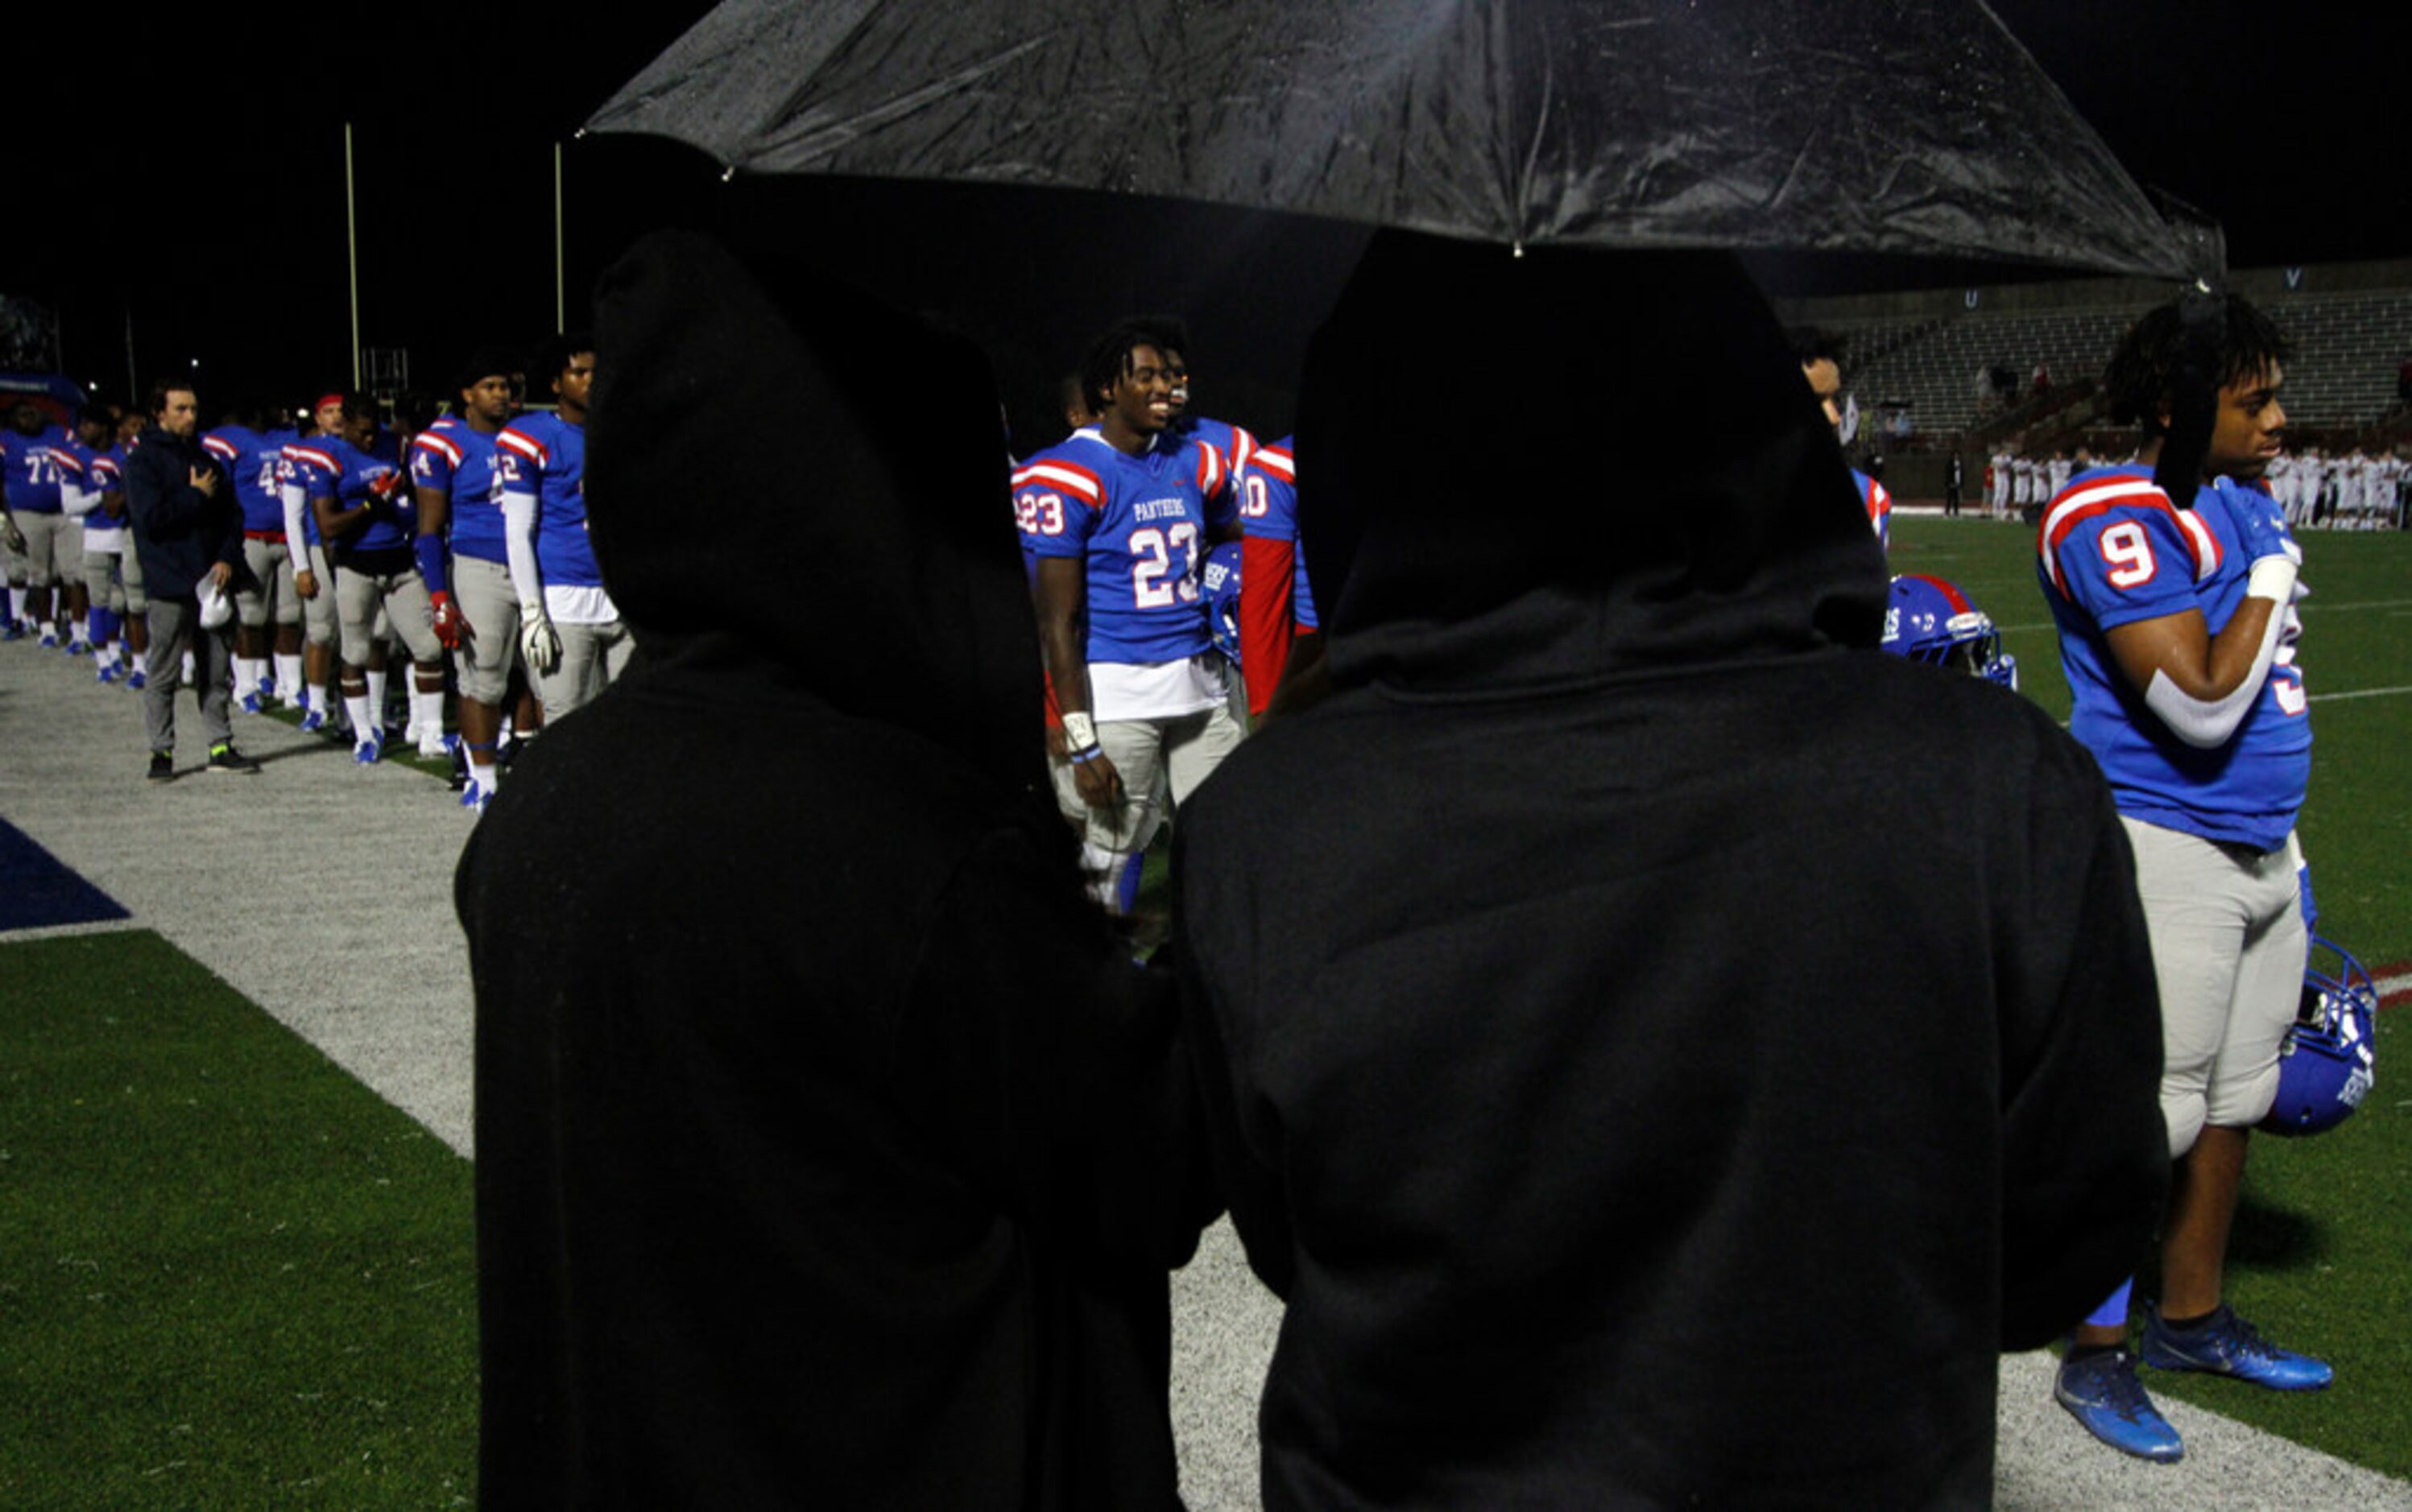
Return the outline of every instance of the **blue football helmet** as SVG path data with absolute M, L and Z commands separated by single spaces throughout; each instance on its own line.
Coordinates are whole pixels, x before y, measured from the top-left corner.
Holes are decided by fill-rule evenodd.
M 1906 658 L 1978 676 L 2016 692 L 2019 684 L 2016 659 L 2001 652 L 1999 634 L 1989 616 L 1971 603 L 1953 583 L 1940 578 L 1919 574 L 1903 574 L 1892 579 L 1881 650 Z
M 2312 959 L 2306 970 L 2298 1019 L 2280 1050 L 2278 1093 L 2271 1111 L 2259 1126 L 2265 1132 L 2287 1136 L 2316 1134 L 2337 1126 L 2361 1105 L 2375 1082 L 2374 1017 L 2379 1002 L 2376 988 L 2361 963 L 2338 946 L 2315 935 Z M 2321 951 L 2334 958 L 2337 968 L 2333 974 L 2321 971 Z
M 1233 540 L 1213 549 L 1201 570 L 1201 587 L 1207 607 L 1209 625 L 1214 647 L 1236 667 L 1242 658 L 1238 616 L 1242 581 L 1242 544 Z

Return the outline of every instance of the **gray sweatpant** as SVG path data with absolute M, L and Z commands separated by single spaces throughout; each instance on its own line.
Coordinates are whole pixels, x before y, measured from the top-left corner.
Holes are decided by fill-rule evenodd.
M 144 716 L 151 751 L 173 751 L 175 744 L 174 696 L 183 683 L 182 663 L 184 651 L 194 651 L 196 663 L 195 687 L 206 737 L 213 745 L 231 739 L 232 626 L 205 630 L 200 627 L 198 597 L 190 595 L 175 599 L 152 598 L 146 617 L 151 640 L 145 665 Z

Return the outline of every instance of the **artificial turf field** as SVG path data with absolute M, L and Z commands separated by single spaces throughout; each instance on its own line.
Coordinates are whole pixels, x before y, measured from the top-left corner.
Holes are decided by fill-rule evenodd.
M 155 934 L 140 930 L 0 944 L 0 1506 L 443 1505 L 473 1495 L 475 1373 L 468 1165 L 460 1156 Z M 2231 1271 L 2232 1296 L 2275 1336 L 2331 1358 L 2340 1382 L 2330 1393 L 2287 1399 L 2221 1382 L 2147 1373 L 2150 1386 L 2398 1477 L 2412 1474 L 2412 1145 L 2398 1064 L 2405 1014 L 2382 1013 L 2379 1088 L 2363 1113 L 2330 1137 L 2258 1144 Z M 2412 536 L 2310 535 L 2303 652 L 2318 739 L 2315 789 L 2302 826 L 2329 932 L 2377 971 L 2412 957 L 2412 798 L 2400 751 L 2412 735 L 2412 670 L 2396 648 L 2412 625 Z M 1953 578 L 2005 625 L 2031 697 L 2065 714 L 2056 654 L 2034 583 L 2028 531 L 1905 516 L 1895 521 L 1894 566 Z M 2053 1449 L 2088 1467 L 2106 1457 L 2062 1420 Z

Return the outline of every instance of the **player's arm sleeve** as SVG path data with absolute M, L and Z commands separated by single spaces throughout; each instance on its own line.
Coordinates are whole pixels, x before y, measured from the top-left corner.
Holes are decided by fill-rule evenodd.
M 1296 562 L 1294 542 L 1283 536 L 1248 534 L 1243 536 L 1242 589 L 1239 609 L 1242 668 L 1251 714 L 1261 716 L 1274 695 L 1296 637 L 1293 599 Z
M 1080 1254 L 1159 1272 L 1186 1260 L 1213 1210 L 1196 1147 L 1194 1094 L 1177 1042 L 1174 988 L 1168 973 L 1134 965 L 1082 892 L 1067 849 L 1017 828 L 989 834 L 967 856 L 939 898 L 901 1027 L 896 1064 L 927 1071 L 901 1092 L 920 1105 L 914 1120 L 949 1148 L 950 1164 L 1003 1211 L 1048 1229 Z
M 2000 1347 L 2007 1352 L 2038 1348 L 2077 1322 L 2128 1274 L 2150 1243 L 2169 1170 L 2167 1130 L 2157 1102 L 2162 1056 L 2157 995 L 2149 939 L 2134 883 L 2132 856 L 2105 783 L 2089 756 L 2055 729 L 2038 728 L 2033 794 L 2023 836 L 1997 848 L 2023 861 L 2002 885 L 1994 925 L 2002 1061 L 2003 1302 Z
M 447 455 L 423 438 L 414 442 L 410 462 L 412 485 L 417 506 L 417 529 L 414 540 L 414 557 L 424 584 L 431 594 L 449 593 L 450 585 L 444 550 L 452 471 Z
M 512 492 L 502 494 L 507 562 L 516 593 L 522 603 L 543 603 L 545 590 L 535 542 L 537 500 L 526 492 Z

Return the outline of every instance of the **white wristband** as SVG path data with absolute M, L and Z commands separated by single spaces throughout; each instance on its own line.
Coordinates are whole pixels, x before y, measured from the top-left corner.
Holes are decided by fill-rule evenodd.
M 1098 743 L 1093 716 L 1085 712 L 1066 712 L 1062 717 L 1067 748 L 1074 751 L 1084 750 Z

